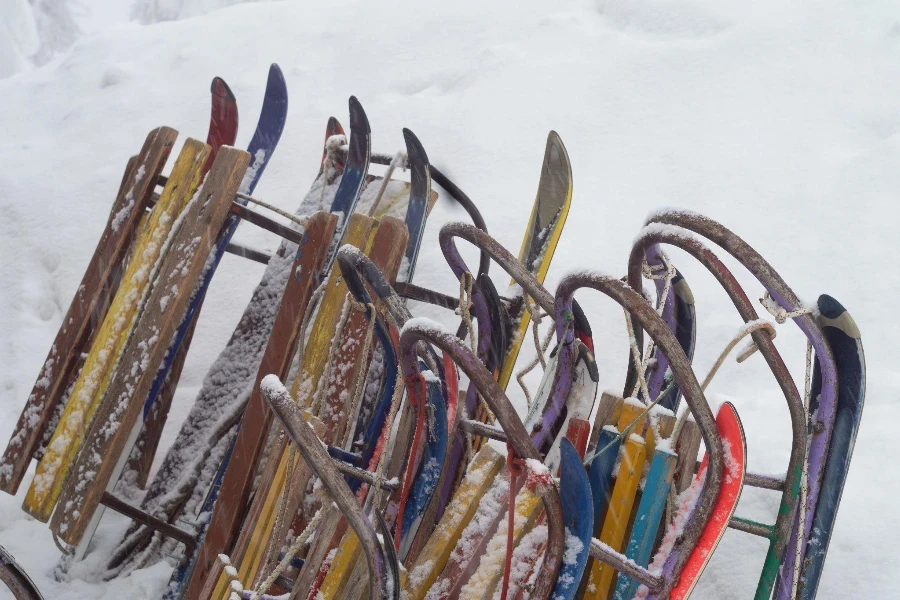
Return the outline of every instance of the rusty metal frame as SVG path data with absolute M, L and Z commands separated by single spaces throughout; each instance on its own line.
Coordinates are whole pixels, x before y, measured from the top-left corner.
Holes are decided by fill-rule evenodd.
M 375 529 L 358 504 L 342 476 L 313 430 L 303 417 L 284 386 L 263 385 L 260 390 L 286 432 L 310 467 L 314 470 L 328 491 L 331 499 L 336 505 L 356 534 L 365 555 L 368 569 L 370 593 L 384 599 L 389 597 L 387 582 L 387 557 L 379 542 Z M 400 582 L 393 582 L 394 587 L 398 586 Z
M 790 415 L 792 428 L 792 441 L 786 479 L 777 487 L 772 487 L 772 482 L 748 474 L 744 485 L 754 485 L 782 491 L 781 504 L 775 524 L 775 539 L 771 540 L 775 554 L 781 560 L 788 541 L 793 517 L 799 498 L 799 490 L 802 466 L 806 453 L 806 421 L 802 398 L 782 358 L 769 335 L 763 331 L 758 330 L 751 333 L 752 338 L 775 378 L 785 397 Z M 634 241 L 628 263 L 628 284 L 640 291 L 642 261 L 646 250 L 656 244 L 668 244 L 687 252 L 708 270 L 728 295 L 741 318 L 747 323 L 758 320 L 759 316 L 745 292 L 727 266 L 704 244 L 688 231 L 674 225 L 660 226 L 649 225 L 640 231 Z
M 756 598 L 769 598 L 772 585 L 776 587 L 774 599 L 785 600 L 792 594 L 792 583 L 794 576 L 798 542 L 801 560 L 809 537 L 825 467 L 827 452 L 837 407 L 837 372 L 833 352 L 814 316 L 808 313 L 798 315 L 793 319 L 812 345 L 818 358 L 822 385 L 813 414 L 817 422 L 807 424 L 810 440 L 806 461 L 809 486 L 805 507 L 806 515 L 804 531 L 799 532 L 799 510 L 795 516 L 794 524 L 783 560 L 779 563 L 775 560 L 774 551 L 770 549 L 756 594 Z M 704 237 L 722 248 L 747 268 L 782 308 L 789 312 L 804 308 L 798 297 L 769 263 L 754 249 L 741 238 L 718 222 L 703 215 L 686 210 L 669 209 L 650 214 L 644 225 L 657 224 L 677 226 Z M 777 579 L 762 581 L 767 574 Z
M 585 272 L 567 276 L 559 283 L 556 294 L 557 336 L 560 341 L 560 363 L 576 360 L 573 325 L 571 315 L 574 293 L 581 288 L 588 287 L 604 293 L 630 312 L 637 323 L 649 334 L 669 360 L 672 371 L 703 437 L 709 458 L 706 480 L 697 503 L 690 516 L 684 530 L 664 565 L 662 579 L 651 580 L 644 574 L 635 573 L 635 578 L 647 585 L 653 593 L 666 597 L 674 585 L 690 553 L 695 547 L 712 513 L 722 482 L 724 463 L 724 451 L 715 423 L 715 419 L 686 356 L 674 334 L 643 296 L 619 279 L 595 273 Z M 608 557 L 600 557 L 607 562 Z

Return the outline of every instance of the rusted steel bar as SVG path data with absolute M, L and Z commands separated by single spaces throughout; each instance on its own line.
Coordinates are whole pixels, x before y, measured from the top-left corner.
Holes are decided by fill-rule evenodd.
M 369 590 L 374 597 L 385 599 L 389 596 L 387 585 L 386 558 L 372 524 L 363 512 L 333 461 L 311 427 L 305 420 L 288 392 L 277 378 L 267 377 L 261 384 L 262 394 L 307 463 L 316 473 L 329 493 L 331 499 L 337 506 L 355 532 L 366 557 L 369 575 Z
M 757 590 L 757 597 L 768 597 L 773 582 L 776 588 L 774 597 L 778 600 L 786 600 L 792 594 L 793 584 L 799 575 L 797 562 L 798 554 L 802 561 L 811 530 L 826 462 L 826 456 L 837 409 L 837 370 L 832 350 L 820 326 L 810 313 L 797 314 L 793 320 L 804 333 L 815 350 L 822 382 L 820 394 L 813 402 L 815 423 L 807 424 L 812 437 L 807 450 L 806 467 L 809 486 L 805 508 L 804 530 L 799 532 L 799 510 L 794 519 L 794 526 L 781 564 L 767 557 L 765 571 Z M 705 216 L 685 210 L 668 209 L 651 214 L 645 224 L 657 223 L 681 227 L 705 237 L 728 252 L 749 270 L 766 289 L 775 302 L 788 313 L 805 308 L 795 293 L 763 257 L 740 237 L 719 223 Z M 768 572 L 773 577 L 765 578 Z M 777 574 L 777 581 L 772 580 Z
M 458 298 L 429 289 L 405 282 L 396 282 L 394 288 L 401 297 L 431 304 L 452 310 L 458 309 L 459 304 Z
M 226 245 L 225 251 L 230 253 L 262 264 L 267 265 L 272 256 L 264 252 L 253 249 L 231 242 Z
M 508 437 L 508 441 L 517 457 L 541 461 L 541 457 L 530 438 L 516 411 L 492 375 L 464 343 L 452 334 L 439 327 L 433 327 L 420 321 L 412 321 L 403 328 L 400 337 L 401 363 L 406 379 L 415 381 L 421 376 L 416 355 L 416 345 L 421 342 L 433 344 L 449 355 L 470 379 L 470 385 L 475 385 L 492 410 Z M 548 533 L 548 544 L 545 559 L 535 581 L 534 598 L 547 598 L 554 588 L 564 553 L 564 525 L 559 491 L 554 485 L 542 497 L 547 517 Z
M 465 419 L 460 422 L 459 427 L 462 431 L 471 434 L 476 435 L 503 442 L 507 442 L 507 435 L 501 428 L 473 420 Z
M 665 598 L 677 581 L 682 568 L 701 535 L 714 508 L 723 476 L 724 454 L 721 440 L 716 429 L 715 420 L 690 364 L 675 335 L 643 296 L 619 279 L 595 273 L 577 273 L 566 277 L 558 285 L 555 302 L 557 337 L 560 341 L 559 361 L 573 363 L 576 358 L 571 312 L 574 293 L 580 288 L 589 287 L 605 294 L 613 299 L 631 314 L 638 325 L 647 332 L 669 359 L 672 371 L 703 437 L 709 459 L 706 480 L 697 503 L 680 537 L 665 563 L 660 588 L 650 584 L 651 591 Z M 558 390 L 554 388 L 554 401 Z
M 657 589 L 662 587 L 663 583 L 661 578 L 653 574 L 648 570 L 638 565 L 633 561 L 614 551 L 609 546 L 592 537 L 589 547 L 589 555 L 594 558 L 610 565 L 618 571 L 646 585 L 651 589 Z
M 776 491 L 782 491 L 786 489 L 785 480 L 781 478 L 751 473 L 745 473 L 744 485 Z
M 739 517 L 733 517 L 729 520 L 728 527 L 730 528 L 770 540 L 776 535 L 776 531 L 774 527 Z
M 799 496 L 800 478 L 806 453 L 806 421 L 802 398 L 783 360 L 770 336 L 763 331 L 754 331 L 751 336 L 782 391 L 788 406 L 792 428 L 792 441 L 786 480 L 776 487 L 761 485 L 757 486 L 782 492 L 781 505 L 776 522 L 777 535 L 773 543 L 773 552 L 780 562 L 789 539 L 791 526 Z M 646 250 L 656 244 L 668 244 L 683 250 L 700 262 L 714 277 L 728 295 L 741 318 L 747 323 L 758 320 L 759 316 L 749 298 L 732 273 L 711 250 L 689 231 L 675 225 L 657 225 L 651 224 L 643 228 L 634 241 L 628 263 L 628 284 L 638 291 L 641 285 L 641 267 Z M 754 485 L 753 474 L 746 474 L 745 485 Z
M 245 220 L 271 232 L 298 245 L 302 244 L 303 237 L 303 233 L 290 228 L 236 202 L 233 202 L 231 206 L 231 212 Z
M 185 546 L 185 553 L 188 557 L 194 553 L 196 546 L 196 540 L 194 535 L 179 528 L 163 520 L 157 518 L 137 508 L 130 505 L 108 492 L 104 492 L 99 502 L 108 508 L 156 531 L 167 537 L 174 539 Z

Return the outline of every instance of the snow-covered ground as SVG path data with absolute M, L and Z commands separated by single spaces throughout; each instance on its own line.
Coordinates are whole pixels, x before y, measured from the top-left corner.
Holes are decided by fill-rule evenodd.
M 867 350 L 869 394 L 819 598 L 900 597 L 896 581 L 900 522 L 892 499 L 900 493 L 896 461 L 891 458 L 900 381 L 896 355 L 900 330 L 891 309 L 900 289 L 895 263 L 900 217 L 900 5 L 890 0 L 802 2 L 711 0 L 582 0 L 558 6 L 536 1 L 378 3 L 342 0 L 314 3 L 269 2 L 241 4 L 188 19 L 145 26 L 129 23 L 120 3 L 95 0 L 78 17 L 85 33 L 70 51 L 42 67 L 0 81 L 0 441 L 6 442 L 98 239 L 128 156 L 138 151 L 146 132 L 162 123 L 199 138 L 206 137 L 209 80 L 223 76 L 237 95 L 242 121 L 237 146 L 245 146 L 254 129 L 269 63 L 279 62 L 289 83 L 290 103 L 287 130 L 256 194 L 288 210 L 296 207 L 315 175 L 327 116 L 346 120 L 347 96 L 358 95 L 370 116 L 375 150 L 392 153 L 403 146 L 401 127 L 414 130 L 435 162 L 479 204 L 494 237 L 517 250 L 536 186 L 547 131 L 557 129 L 569 149 L 576 183 L 573 206 L 547 282 L 551 291 L 564 273 L 586 267 L 622 275 L 632 239 L 650 209 L 672 205 L 707 213 L 740 234 L 770 260 L 801 297 L 813 302 L 823 291 L 836 297 L 855 315 Z M 158 598 L 171 570 L 165 562 L 110 583 L 96 582 L 90 559 L 65 582 L 54 581 L 58 553 L 46 528 L 21 512 L 18 498 L 0 495 L 0 543 L 18 557 L 49 599 Z M 727 397 L 737 405 L 747 434 L 750 470 L 783 473 L 789 446 L 788 414 L 777 387 L 758 356 L 740 366 L 730 361 L 709 388 L 715 401 Z M 209 291 L 164 442 L 169 444 L 210 363 L 224 345 L 263 268 L 227 255 Z M 729 530 L 701 582 L 695 598 L 750 598 L 766 550 L 763 541 Z M 701 267 L 672 250 L 698 301 L 697 369 L 703 374 L 741 323 L 724 294 Z M 621 389 L 627 348 L 621 311 L 594 292 L 580 295 L 594 329 L 603 389 Z M 454 294 L 458 288 L 435 243 L 440 225 L 463 214 L 442 200 L 430 218 L 415 282 Z M 802 388 L 805 341 L 788 325 L 780 328 L 777 343 Z M 771 521 L 777 507 L 777 494 L 746 489 L 738 512 Z M 236 241 L 270 251 L 277 246 L 272 236 L 243 224 Z M 108 518 L 100 531 L 96 562 L 125 524 Z M 453 325 L 453 315 L 417 306 L 413 311 Z M 759 285 L 735 266 L 751 297 L 762 295 Z

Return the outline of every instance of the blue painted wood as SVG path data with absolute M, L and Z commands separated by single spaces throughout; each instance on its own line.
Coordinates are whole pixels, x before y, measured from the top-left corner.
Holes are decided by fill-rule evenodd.
M 816 595 L 851 459 L 862 413 L 865 393 L 865 358 L 858 329 L 846 309 L 836 299 L 823 294 L 818 300 L 819 320 L 835 358 L 838 380 L 837 412 L 831 435 L 824 475 L 811 529 L 812 534 L 808 542 L 798 593 L 799 600 L 812 600 Z M 811 398 L 817 397 L 821 384 L 820 372 L 817 358 L 811 392 Z
M 371 132 L 367 116 L 361 105 L 354 95 L 349 98 L 350 126 L 351 132 L 347 160 L 343 175 L 331 207 L 331 212 L 343 214 L 338 229 L 342 231 L 359 198 L 363 183 L 368 170 L 371 154 Z
M 626 550 L 626 556 L 641 566 L 648 566 L 652 551 L 663 515 L 677 460 L 677 455 L 656 448 L 650 467 L 632 528 L 631 535 Z M 614 600 L 631 600 L 637 592 L 639 582 L 620 573 L 614 593 Z
M 399 364 L 394 347 L 382 324 L 379 320 L 375 326 L 375 334 L 384 354 L 385 373 L 379 397 L 376 403 L 371 417 L 366 425 L 361 444 L 353 448 L 360 454 L 361 458 L 357 465 L 361 468 L 368 468 L 380 437 L 388 414 L 399 370 Z M 349 478 L 348 483 L 355 494 L 361 486 L 361 481 Z M 365 298 L 356 298 L 361 302 L 371 302 L 367 294 Z
M 281 70 L 277 64 L 271 64 L 260 117 L 255 131 L 247 150 L 251 154 L 253 176 L 242 183 L 241 193 L 252 194 L 277 146 L 285 125 L 287 110 L 287 87 Z M 238 215 L 230 214 L 217 239 L 215 247 L 211 252 L 208 269 L 198 284 L 188 309 L 167 352 L 165 359 L 156 376 L 144 404 L 143 417 L 145 421 L 169 373 L 176 355 L 199 311 L 214 273 L 240 221 Z
M 590 543 L 594 527 L 594 520 L 592 512 L 592 493 L 590 484 L 580 457 L 574 447 L 568 439 L 563 439 L 560 446 L 560 469 L 561 473 L 560 496 L 563 509 L 563 516 L 566 533 L 566 550 L 554 590 L 550 598 L 562 600 L 570 600 L 574 598 L 587 563 Z
M 607 448 L 602 454 L 594 458 L 590 464 L 588 471 L 588 479 L 590 484 L 592 496 L 592 512 L 594 522 L 599 524 L 603 522 L 603 518 L 609 502 L 612 491 L 613 480 L 612 475 L 621 442 L 616 433 L 605 428 L 599 435 L 596 451 Z
M 405 560 L 422 518 L 435 492 L 447 454 L 448 434 L 447 413 L 441 386 L 438 381 L 428 381 L 427 386 L 427 406 L 428 414 L 425 421 L 428 425 L 427 437 L 422 462 L 413 484 L 404 515 L 399 557 L 401 561 Z
M 411 178 L 411 185 L 406 217 L 406 223 L 409 234 L 409 240 L 407 245 L 404 263 L 406 274 L 402 266 L 399 279 L 406 281 L 412 280 L 425 226 L 427 206 L 431 193 L 431 183 L 430 166 L 424 149 L 416 136 L 408 129 L 403 129 Z

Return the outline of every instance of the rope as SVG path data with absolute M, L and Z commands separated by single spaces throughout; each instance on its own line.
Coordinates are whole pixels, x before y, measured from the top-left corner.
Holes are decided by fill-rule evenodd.
M 767 290 L 763 297 L 758 300 L 762 305 L 775 319 L 778 324 L 783 324 L 789 319 L 793 319 L 797 317 L 815 312 L 815 307 L 802 307 L 793 311 L 788 311 L 775 301 Z
M 662 292 L 658 295 L 656 311 L 659 316 L 663 315 L 666 303 L 672 288 L 671 283 L 677 272 L 665 251 L 660 251 L 663 264 L 650 266 L 645 259 L 642 263 L 642 277 L 651 280 L 664 280 L 664 286 Z M 645 399 L 645 405 L 650 399 L 646 379 L 646 372 L 651 362 L 655 347 L 654 339 L 650 339 L 642 359 L 636 341 L 630 315 L 626 311 L 626 323 L 631 343 L 632 356 L 635 363 L 638 375 L 637 386 L 641 388 Z M 631 396 L 636 396 L 634 387 L 631 391 Z M 664 274 L 659 272 L 665 270 Z
M 775 327 L 771 322 L 760 320 L 745 324 L 732 339 L 728 342 L 716 361 L 707 374 L 701 385 L 701 391 L 705 391 L 727 357 L 738 343 L 746 337 L 756 331 L 763 330 L 767 332 L 773 338 L 775 334 Z M 670 443 L 674 446 L 677 442 L 679 436 L 688 417 L 689 411 L 685 410 L 679 416 L 670 439 Z
M 261 206 L 288 219 L 304 228 L 308 225 L 308 220 L 297 216 L 289 212 L 283 210 L 271 204 L 243 193 L 237 192 L 236 197 Z
M 531 395 L 530 391 L 524 381 L 524 377 L 534 369 L 539 363 L 545 371 L 547 367 L 545 358 L 545 354 L 552 340 L 554 328 L 550 326 L 542 343 L 539 339 L 538 326 L 547 315 L 538 309 L 536 303 L 532 303 L 530 298 L 525 294 L 523 298 L 526 309 L 529 313 L 532 322 L 533 340 L 535 345 L 536 357 L 521 370 L 516 375 L 516 379 L 524 394 L 526 399 L 528 415 L 532 412 L 534 400 Z
M 649 390 L 645 375 L 647 363 L 641 357 L 641 353 L 638 346 L 630 313 L 624 312 L 632 358 L 635 364 L 637 379 L 637 383 L 644 398 L 643 404 L 647 405 L 650 401 L 650 397 Z M 651 356 L 648 350 L 646 357 Z
M 229 595 L 229 600 L 241 600 L 244 588 L 238 577 L 238 572 L 232 565 L 229 557 L 224 554 L 218 554 L 217 559 L 221 564 L 223 568 L 223 572 L 225 576 L 229 581 L 229 586 L 230 590 Z
M 258 586 L 253 595 L 253 598 L 258 598 L 267 592 L 278 578 L 287 568 L 300 549 L 307 541 L 313 533 L 322 519 L 323 514 L 326 512 L 324 508 L 320 508 L 309 522 L 299 536 L 297 536 L 291 545 L 287 550 L 283 558 L 264 581 Z M 326 505 L 323 500 L 322 507 Z
M 399 166 L 405 171 L 407 158 L 406 154 L 398 151 L 392 160 L 386 172 L 383 177 L 379 191 L 368 212 L 368 217 L 375 217 L 376 210 L 381 201 L 395 169 Z

